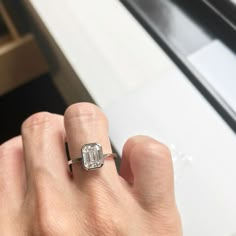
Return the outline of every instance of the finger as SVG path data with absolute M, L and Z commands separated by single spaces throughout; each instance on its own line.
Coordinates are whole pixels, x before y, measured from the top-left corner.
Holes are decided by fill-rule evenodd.
M 9 208 L 17 210 L 21 205 L 24 199 L 25 192 L 26 188 L 26 180 L 25 171 L 24 158 L 23 153 L 22 140 L 20 136 L 12 139 L 8 141 L 0 146 L 0 164 L 1 162 L 0 169 L 0 204 L 1 214 L 7 213 L 3 210 L 9 211 Z
M 175 204 L 174 195 L 174 186 L 173 169 L 171 157 L 170 153 L 167 147 L 155 140 L 151 138 L 144 136 L 137 136 L 128 140 L 124 146 L 120 172 L 122 177 L 126 179 L 128 182 L 133 183 L 134 192 L 137 194 L 139 199 L 147 206 L 153 207 L 156 206 L 163 206 L 164 203 L 167 206 Z
M 86 103 L 81 103 L 70 106 L 65 113 L 64 120 L 67 138 L 69 149 L 70 157 L 73 159 L 81 156 L 81 149 L 84 144 L 93 143 L 98 143 L 102 145 L 103 151 L 105 153 L 111 153 L 111 147 L 109 139 L 108 130 L 108 122 L 105 116 L 98 107 L 92 104 Z M 81 179 L 82 175 L 91 176 L 88 178 L 92 178 L 98 175 L 102 176 L 106 179 L 112 180 L 116 176 L 117 178 L 116 169 L 114 161 L 111 157 L 110 159 L 106 159 L 103 167 L 94 171 L 83 171 L 80 163 L 73 165 L 73 174 L 75 178 Z
M 66 162 L 66 157 L 64 145 L 64 132 L 63 117 L 58 115 L 42 112 L 33 115 L 24 122 L 22 126 L 22 134 L 26 165 L 26 170 L 29 181 L 33 182 L 34 184 L 39 182 L 42 178 L 47 182 L 49 179 L 57 181 L 62 185 L 64 180 L 68 177 L 68 174 Z

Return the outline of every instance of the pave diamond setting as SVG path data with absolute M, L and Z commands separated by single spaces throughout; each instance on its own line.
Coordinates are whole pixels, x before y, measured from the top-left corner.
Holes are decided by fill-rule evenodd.
M 83 167 L 87 170 L 92 170 L 103 167 L 104 161 L 104 157 L 101 145 L 96 143 L 92 143 L 88 144 L 85 144 L 82 148 L 81 150 L 82 154 L 82 159 Z

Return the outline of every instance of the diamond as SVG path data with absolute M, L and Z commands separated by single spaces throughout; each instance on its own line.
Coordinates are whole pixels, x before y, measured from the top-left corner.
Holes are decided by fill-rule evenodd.
M 82 157 L 83 167 L 87 170 L 91 170 L 95 169 L 100 168 L 102 167 L 104 163 L 104 159 L 103 154 L 102 147 L 100 144 L 94 143 L 90 143 L 92 144 L 85 144 L 82 148 Z

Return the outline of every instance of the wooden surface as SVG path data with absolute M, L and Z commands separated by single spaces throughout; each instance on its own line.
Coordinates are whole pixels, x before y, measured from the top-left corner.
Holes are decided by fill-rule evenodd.
M 11 19 L 8 13 L 3 4 L 4 3 L 0 3 L 0 13 L 2 16 L 9 31 L 11 36 L 14 38 L 12 39 L 19 39 L 20 37 L 20 36 L 17 30 L 14 25 L 14 24 Z
M 0 13 L 6 26 L 8 31 L 4 34 L 0 36 L 0 96 L 23 84 L 36 77 L 44 73 L 48 72 L 48 67 L 34 38 L 31 34 L 20 36 L 3 4 L 0 2 Z
M 48 67 L 32 35 L 26 35 L 26 36 L 1 47 L 0 48 L 0 95 L 4 94 L 19 86 L 48 71 Z

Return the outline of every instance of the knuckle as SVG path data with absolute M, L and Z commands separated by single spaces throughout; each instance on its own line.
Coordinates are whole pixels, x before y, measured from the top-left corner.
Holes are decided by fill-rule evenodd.
M 135 146 L 136 142 L 135 141 L 135 137 L 133 137 L 129 138 L 125 143 L 124 146 L 123 150 L 124 148 L 124 152 L 126 152 L 131 148 L 134 146 Z
M 170 151 L 167 146 L 158 142 L 154 142 L 156 143 L 149 143 L 145 145 L 142 146 L 143 150 L 145 147 L 146 151 L 146 155 L 149 156 L 155 156 L 155 159 L 159 161 L 166 162 L 170 162 L 171 160 L 171 155 Z
M 137 136 L 130 137 L 127 141 L 126 140 L 125 147 L 127 146 L 128 149 L 129 145 L 131 147 L 136 145 L 136 144 L 141 142 L 142 141 L 144 140 L 142 139 L 146 139 L 149 137 L 139 135 Z
M 65 122 L 75 119 L 84 120 L 82 121 L 87 121 L 96 120 L 99 116 L 99 119 L 104 119 L 107 123 L 107 119 L 106 117 L 103 113 L 96 105 L 88 103 L 78 103 L 73 105 L 72 105 L 66 110 L 65 115 Z
M 153 143 L 152 145 L 150 144 L 149 148 L 151 152 L 158 154 L 161 157 L 168 158 L 168 160 L 171 156 L 171 154 L 169 148 L 165 145 L 161 143 L 157 142 L 155 144 Z
M 6 158 L 10 156 L 14 156 L 19 154 L 19 150 L 18 145 L 17 145 L 20 140 L 19 141 L 19 137 L 16 137 L 12 139 L 2 144 L 1 143 L 0 150 L 0 158 Z
M 156 146 L 154 145 L 158 143 L 159 142 L 147 136 L 137 135 L 139 136 L 136 136 L 129 138 L 126 142 L 124 146 L 124 153 L 128 155 L 130 155 L 132 153 L 136 153 L 141 151 L 142 153 L 151 150 L 147 147 L 151 147 L 151 149 L 153 149 L 152 146 Z
M 0 158 L 4 158 L 8 156 L 10 154 L 11 148 L 10 149 L 11 146 L 8 142 L 3 144 L 0 146 Z
M 140 137 L 135 137 L 128 140 L 126 144 L 126 150 L 123 150 L 130 155 L 137 157 L 153 156 L 156 157 L 152 160 L 159 160 L 168 162 L 171 161 L 171 153 L 168 147 L 165 145 L 155 140 L 148 137 L 142 136 L 138 136 Z
M 35 114 L 34 114 L 30 116 L 30 117 L 26 119 L 22 125 L 22 130 L 24 131 L 26 129 L 31 129 L 35 127 L 43 127 L 47 128 L 52 121 L 52 115 L 50 113 L 46 112 L 40 112 Z

